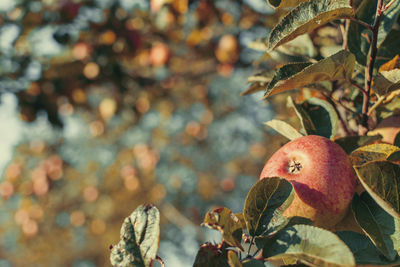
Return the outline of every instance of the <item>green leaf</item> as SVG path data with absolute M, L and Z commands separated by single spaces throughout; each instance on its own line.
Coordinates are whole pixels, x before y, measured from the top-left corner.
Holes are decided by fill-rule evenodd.
M 241 263 L 237 253 L 235 251 L 231 250 L 229 250 L 228 253 L 228 263 L 230 267 L 243 267 L 242 263 Z
M 285 88 L 281 90 L 275 89 L 274 90 L 275 86 L 279 86 L 281 82 L 289 79 L 293 76 L 299 73 L 307 67 L 313 64 L 308 62 L 307 62 L 304 62 L 300 63 L 290 63 L 285 65 L 278 69 L 274 75 L 274 76 L 271 81 L 268 85 L 265 93 L 265 97 L 283 92 L 287 90 L 294 89 L 292 88 L 288 88 L 290 89 Z
M 377 52 L 376 63 L 375 63 L 377 70 L 378 68 L 389 60 L 400 54 L 400 30 L 392 29 L 389 33 L 386 38 L 380 46 Z
M 317 56 L 318 53 L 309 35 L 310 34 L 303 34 L 288 42 L 278 47 L 276 51 L 278 51 L 287 55 L 296 56 L 305 56 L 309 58 L 313 58 Z
M 342 240 L 348 246 L 352 252 L 355 258 L 357 264 L 361 265 L 365 265 L 369 264 L 379 266 L 389 265 L 394 266 L 392 265 L 400 264 L 400 257 L 397 257 L 394 261 L 390 261 L 385 258 L 374 245 L 368 237 L 362 234 L 350 231 L 341 231 L 336 233 Z
M 355 58 L 353 54 L 345 50 L 342 50 L 337 53 L 314 64 L 308 63 L 293 63 L 285 65 L 278 70 L 269 84 L 266 91 L 265 96 L 266 97 L 290 90 L 303 87 L 312 84 L 324 81 L 328 81 L 348 79 L 350 78 L 353 72 L 355 64 Z
M 383 144 L 373 144 L 365 146 L 363 146 L 353 151 L 349 156 L 350 160 L 354 166 L 360 166 L 368 162 L 386 160 L 393 154 L 400 151 L 400 148 L 392 145 L 381 143 Z
M 332 105 L 325 101 L 320 99 L 314 98 L 310 98 L 305 101 L 301 104 L 295 104 L 291 97 L 288 97 L 288 105 L 293 107 L 307 135 L 318 135 L 326 137 L 332 139 L 336 134 L 338 122 L 338 117 Z
M 298 5 L 308 0 L 268 0 L 269 4 L 273 6 L 275 8 L 282 8 L 293 7 Z
M 367 57 L 369 52 L 370 44 L 372 36 L 370 31 L 359 24 L 355 22 L 351 21 L 348 33 L 348 46 L 350 51 L 355 54 L 358 63 L 365 66 L 367 61 Z M 400 1 L 395 1 L 384 13 L 382 17 L 379 29 L 377 43 L 378 49 L 384 41 L 389 32 L 392 28 L 397 19 L 400 9 Z M 356 12 L 356 18 L 365 22 L 371 25 L 374 21 L 376 10 L 377 4 L 377 0 L 365 0 L 361 2 L 361 3 Z M 390 2 L 390 0 L 385 0 L 384 3 Z
M 400 235 L 400 220 L 397 220 L 382 209 L 368 194 L 364 192 L 360 197 L 356 194 L 352 202 L 352 208 L 356 221 L 369 237 L 375 245 L 388 260 L 393 261 L 398 255 L 397 247 L 400 251 L 400 239 L 396 238 Z
M 316 98 L 310 98 L 305 101 L 302 105 L 309 115 L 313 123 L 316 130 L 315 134 L 331 139 L 335 136 L 338 126 L 338 117 L 336 112 L 333 106 L 326 101 Z
M 287 101 L 287 105 L 295 110 L 295 112 L 300 121 L 303 128 L 306 134 L 310 135 L 311 134 L 315 134 L 316 132 L 316 128 L 310 116 L 300 103 L 299 104 L 295 103 L 291 96 L 288 96 Z
M 310 32 L 316 28 L 330 21 L 342 18 L 351 17 L 354 15 L 353 10 L 346 0 L 310 0 L 300 5 L 289 12 L 275 27 L 270 33 L 267 46 L 269 51 L 271 51 L 278 46 L 287 42 L 302 34 Z
M 304 224 L 305 225 L 313 225 L 313 221 L 307 218 L 302 217 L 298 216 L 295 216 L 288 218 L 285 223 L 283 223 L 280 227 L 275 230 L 278 231 L 286 227 L 290 227 L 296 225 Z M 271 236 L 256 236 L 255 239 L 255 243 L 257 247 L 257 248 L 262 249 L 265 245 L 266 243 L 270 242 Z
M 400 89 L 400 69 L 392 69 L 394 70 L 386 71 L 382 71 L 380 72 L 375 76 L 373 89 L 378 95 L 383 96 L 384 96 L 395 90 Z
M 294 128 L 289 124 L 283 121 L 279 120 L 271 120 L 267 122 L 264 124 L 272 128 L 276 131 L 290 140 L 293 140 L 302 137 L 303 135 L 301 134 Z
M 400 96 L 399 98 L 398 95 L 396 97 L 392 98 L 392 100 L 384 105 L 380 105 L 377 109 L 376 107 L 376 113 L 378 120 L 379 121 L 380 121 L 391 116 L 398 115 L 400 115 Z
M 355 260 L 350 250 L 336 235 L 329 231 L 309 225 L 296 225 L 282 229 L 276 234 L 269 244 L 264 245 L 263 256 L 264 258 L 276 260 L 277 259 L 291 259 L 295 258 L 306 264 L 313 266 L 342 266 L 355 266 Z
M 253 236 L 267 235 L 275 231 L 281 225 L 285 223 L 287 219 L 282 215 L 285 209 L 289 206 L 293 199 L 295 194 L 292 185 L 287 180 L 276 177 L 271 178 L 267 178 L 260 180 L 252 187 L 247 196 L 245 201 L 244 212 L 243 212 L 249 234 Z
M 395 152 L 388 157 L 387 159 L 388 161 L 392 161 L 398 163 L 400 163 L 396 161 L 400 161 L 400 151 L 396 151 L 398 152 Z
M 209 228 L 217 230 L 221 232 L 223 240 L 233 247 L 237 247 L 243 250 L 243 248 L 241 245 L 242 236 L 242 232 L 243 226 L 239 218 L 228 208 L 222 207 L 223 208 L 218 208 L 211 211 L 206 214 L 203 224 Z
M 360 148 L 359 147 L 367 145 L 382 139 L 382 136 L 378 135 L 374 135 L 376 136 L 348 136 L 339 138 L 334 140 L 334 142 L 340 145 L 347 154 L 349 154 L 356 149 Z
M 398 1 L 394 1 L 388 9 L 384 11 L 379 29 L 378 34 L 377 46 L 380 47 L 381 45 L 387 37 L 388 34 L 391 30 L 399 17 L 400 7 L 400 2 Z M 384 0 L 384 5 L 388 4 L 392 0 Z
M 354 54 L 358 63 L 365 66 L 366 65 L 366 61 L 370 46 L 369 44 L 372 37 L 370 31 L 356 22 L 351 21 L 350 24 L 348 34 L 348 47 L 350 51 Z M 356 12 L 355 17 L 360 20 L 365 22 L 371 25 L 373 23 L 377 5 L 376 0 L 365 0 L 361 2 L 361 3 Z
M 110 257 L 111 265 L 121 267 L 135 266 L 139 267 L 150 266 L 152 262 L 156 257 L 159 241 L 160 227 L 159 229 L 160 215 L 158 210 L 154 205 L 140 205 L 130 216 L 125 219 L 121 229 L 121 240 L 117 245 L 113 246 Z
M 201 245 L 194 262 L 193 267 L 213 267 L 217 266 L 224 267 L 231 267 L 228 262 L 228 252 L 226 243 L 218 244 L 204 243 L 206 244 Z
M 383 209 L 394 217 L 400 219 L 400 165 L 387 161 L 373 161 L 360 166 L 355 166 L 356 172 L 361 183 L 366 190 Z

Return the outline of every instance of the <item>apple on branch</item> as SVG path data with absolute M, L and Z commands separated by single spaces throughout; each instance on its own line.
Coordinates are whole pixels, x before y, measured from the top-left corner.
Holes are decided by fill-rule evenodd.
M 271 177 L 281 177 L 290 181 L 294 188 L 296 195 L 292 203 L 284 213 L 285 217 L 298 216 L 305 217 L 311 219 L 316 226 L 330 229 L 343 219 L 347 212 L 355 191 L 356 178 L 350 161 L 346 153 L 339 145 L 324 137 L 313 135 L 298 138 L 286 144 L 273 154 L 264 167 L 260 175 L 260 179 Z

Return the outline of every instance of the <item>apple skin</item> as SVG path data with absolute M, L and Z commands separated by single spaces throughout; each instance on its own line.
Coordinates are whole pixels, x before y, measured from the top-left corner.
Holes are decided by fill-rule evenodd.
M 382 120 L 373 131 L 368 132 L 368 135 L 375 135 L 379 134 L 383 137 L 381 141 L 385 143 L 392 144 L 394 144 L 395 139 L 396 135 L 400 132 L 400 116 L 392 116 Z
M 307 217 L 313 221 L 315 226 L 330 229 L 344 218 L 347 212 L 355 191 L 356 179 L 352 165 L 346 153 L 339 145 L 324 137 L 313 135 L 308 135 L 291 141 L 283 146 L 277 151 L 272 156 L 265 165 L 260 175 L 260 179 L 271 177 L 280 177 L 290 181 L 294 188 L 296 194 L 292 203 L 284 213 L 285 217 L 298 216 Z

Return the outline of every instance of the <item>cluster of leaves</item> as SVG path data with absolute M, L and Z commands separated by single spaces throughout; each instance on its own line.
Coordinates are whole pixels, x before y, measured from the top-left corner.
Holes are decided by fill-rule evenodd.
M 352 6 L 346 0 L 332 1 L 309 0 L 305 1 L 269 1 L 274 7 L 287 8 L 294 5 L 269 34 L 267 41 L 254 43 L 253 47 L 265 51 L 270 56 L 289 63 L 282 65 L 275 73 L 265 70 L 258 75 L 249 78 L 250 87 L 244 94 L 265 90 L 265 98 L 294 89 L 302 89 L 297 101 L 288 96 L 288 106 L 293 108 L 300 121 L 300 130 L 279 119 L 265 123 L 291 140 L 304 135 L 316 134 L 329 138 L 340 144 L 348 154 L 358 178 L 360 190 L 354 196 L 351 206 L 351 214 L 362 232 L 330 230 L 313 227 L 311 221 L 300 217 L 285 218 L 282 213 L 290 205 L 294 192 L 290 183 L 279 177 L 264 179 L 256 183 L 247 195 L 243 212 L 235 214 L 228 208 L 216 208 L 206 215 L 203 225 L 221 232 L 223 241 L 217 244 L 205 243 L 200 248 L 193 266 L 264 266 L 264 261 L 282 265 L 305 264 L 311 266 L 352 266 L 365 264 L 394 266 L 400 264 L 400 164 L 400 133 L 395 139 L 394 144 L 380 143 L 381 135 L 367 136 L 367 131 L 385 118 L 398 114 L 400 73 L 398 57 L 400 53 L 396 27 L 399 23 L 400 1 L 353 1 Z M 340 36 L 338 43 L 329 49 L 319 46 L 325 30 L 331 30 Z
M 252 266 L 264 266 L 264 261 L 282 265 L 304 264 L 312 266 L 355 266 L 355 264 L 395 265 L 400 263 L 398 237 L 400 229 L 400 221 L 397 210 L 395 217 L 384 210 L 381 198 L 364 193 L 355 196 L 352 203 L 352 212 L 358 224 L 363 230 L 366 235 L 351 231 L 332 231 L 312 226 L 312 220 L 300 217 L 285 218 L 282 213 L 290 205 L 295 193 L 291 183 L 281 178 L 275 177 L 258 181 L 249 192 L 245 201 L 243 213 L 233 213 L 230 209 L 222 207 L 208 212 L 202 225 L 217 230 L 222 234 L 222 241 L 216 244 L 206 243 L 200 247 L 193 266 L 225 266 L 229 267 Z M 155 206 L 139 206 L 125 221 L 121 229 L 121 242 L 112 248 L 111 261 L 114 266 L 151 266 L 154 260 L 162 261 L 156 254 L 158 242 L 154 241 L 154 235 L 158 236 L 159 230 L 154 230 L 154 225 L 159 221 Z M 154 215 L 150 216 L 147 207 L 152 207 Z

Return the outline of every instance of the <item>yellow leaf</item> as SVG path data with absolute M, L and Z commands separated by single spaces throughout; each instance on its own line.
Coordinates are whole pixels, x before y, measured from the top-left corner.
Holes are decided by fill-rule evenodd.
M 203 224 L 204 225 L 212 229 L 218 230 L 222 233 L 222 237 L 229 245 L 238 247 L 242 250 L 244 249 L 241 245 L 241 239 L 243 226 L 241 221 L 229 208 L 221 207 L 207 213 L 205 218 Z
M 389 158 L 393 153 L 398 152 L 400 151 L 400 148 L 392 145 L 386 144 L 372 144 L 365 146 L 361 147 L 354 151 L 350 154 L 350 159 L 354 167 L 355 166 L 360 166 L 368 162 L 376 161 L 381 160 L 385 160 Z
M 396 55 L 394 58 L 382 65 L 381 66 L 379 69 L 379 72 L 385 71 L 389 71 L 398 68 L 400 68 L 400 59 L 399 55 Z

